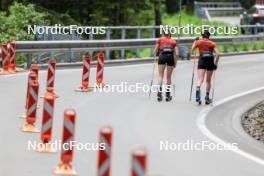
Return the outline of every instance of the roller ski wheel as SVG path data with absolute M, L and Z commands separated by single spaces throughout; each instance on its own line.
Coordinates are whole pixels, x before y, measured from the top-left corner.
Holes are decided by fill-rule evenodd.
M 212 99 L 210 99 L 208 95 L 206 96 L 205 97 L 205 103 L 206 105 L 210 105 L 212 103 Z
M 209 100 L 205 100 L 205 104 L 208 105 L 209 105 L 213 102 L 212 101 L 210 98 Z
M 162 98 L 162 93 L 160 92 L 158 92 L 157 97 L 157 101 L 160 102 L 162 101 L 163 97 Z
M 172 96 L 168 96 L 170 97 L 166 97 L 166 102 L 170 102 L 172 100 Z
M 202 101 L 200 100 L 195 102 L 199 103 L 198 104 L 198 105 L 202 105 Z
M 198 104 L 199 105 L 203 104 L 202 103 L 200 94 L 200 90 L 196 90 L 196 101 Z

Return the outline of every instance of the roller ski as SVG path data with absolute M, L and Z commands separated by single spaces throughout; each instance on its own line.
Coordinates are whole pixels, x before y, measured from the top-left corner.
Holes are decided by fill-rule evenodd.
M 163 92 L 158 92 L 157 95 L 157 101 L 160 102 L 163 100 L 162 93 Z
M 210 105 L 212 103 L 212 99 L 209 98 L 209 94 L 207 92 L 207 95 L 205 97 L 205 103 L 206 105 Z
M 200 93 L 200 89 L 197 89 L 196 92 L 196 101 L 198 104 L 199 105 L 203 104 L 202 103 Z
M 166 102 L 170 102 L 172 99 L 171 92 L 172 86 L 168 85 L 166 89 Z
M 172 99 L 172 95 L 171 97 L 170 92 L 166 92 L 166 102 L 170 102 Z
M 157 94 L 157 101 L 160 102 L 163 100 L 162 93 L 162 87 L 160 87 Z

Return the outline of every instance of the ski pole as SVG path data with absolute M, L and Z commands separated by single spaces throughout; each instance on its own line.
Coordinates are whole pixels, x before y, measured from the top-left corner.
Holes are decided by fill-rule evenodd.
M 216 69 L 213 73 L 213 77 L 212 86 L 212 100 L 211 105 L 213 106 L 214 97 L 215 91 L 215 81 Z
M 149 98 L 150 99 L 152 91 L 152 87 L 154 78 L 155 69 L 156 61 L 156 57 L 154 56 L 153 68 L 152 72 L 152 76 L 150 84 Z
M 194 51 L 194 60 L 193 64 L 192 77 L 191 84 L 190 95 L 189 100 L 191 103 L 193 88 L 194 76 L 195 72 L 196 62 L 196 54 Z

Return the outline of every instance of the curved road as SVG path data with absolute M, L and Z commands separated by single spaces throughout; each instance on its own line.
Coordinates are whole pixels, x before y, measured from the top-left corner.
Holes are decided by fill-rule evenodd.
M 232 151 L 160 151 L 160 141 L 166 141 L 177 143 L 193 140 L 194 142 L 211 141 L 200 130 L 197 125 L 197 117 L 206 106 L 199 107 L 194 103 L 189 103 L 188 99 L 192 66 L 189 61 L 179 62 L 174 79 L 176 86 L 176 99 L 169 103 L 164 102 L 159 103 L 153 98 L 148 100 L 148 94 L 143 92 L 133 93 L 90 93 L 86 94 L 73 92 L 80 84 L 81 70 L 57 70 L 56 75 L 56 93 L 61 97 L 56 102 L 55 116 L 53 132 L 53 140 L 61 138 L 63 111 L 66 107 L 76 108 L 77 114 L 76 140 L 80 142 L 96 142 L 98 138 L 98 129 L 105 124 L 111 124 L 114 130 L 112 176 L 124 176 L 130 174 L 130 151 L 137 144 L 142 144 L 147 147 L 149 154 L 149 175 L 158 176 L 174 176 L 178 175 L 185 176 L 259 176 L 264 174 L 263 166 Z M 1 139 L 0 168 L 0 175 L 46 176 L 52 174 L 52 169 L 59 161 L 59 153 L 51 154 L 40 154 L 26 149 L 28 140 L 39 141 L 39 135 L 22 133 L 17 129 L 24 121 L 18 117 L 22 113 L 25 101 L 26 82 L 27 78 L 26 74 L 18 74 L 20 75 L 0 76 L 0 102 L 1 112 L 0 135 Z M 218 101 L 227 97 L 259 87 L 263 87 L 264 63 L 264 54 L 250 55 L 226 57 L 221 60 L 221 65 L 217 73 L 215 99 Z M 108 84 L 117 84 L 124 81 L 130 84 L 139 82 L 149 84 L 152 68 L 151 64 L 120 67 L 111 67 L 105 68 L 105 79 Z M 73 164 L 80 175 L 96 175 L 97 151 L 75 151 Z M 43 95 L 45 86 L 46 72 L 42 71 L 40 75 L 41 95 Z M 40 127 L 41 117 L 41 110 L 38 114 L 37 126 Z M 91 77 L 96 77 L 93 68 Z

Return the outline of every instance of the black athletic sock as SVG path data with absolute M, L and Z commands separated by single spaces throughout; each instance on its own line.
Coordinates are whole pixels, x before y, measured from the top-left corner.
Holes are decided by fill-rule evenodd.
M 162 86 L 160 86 L 158 92 L 162 92 Z

